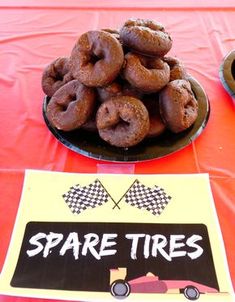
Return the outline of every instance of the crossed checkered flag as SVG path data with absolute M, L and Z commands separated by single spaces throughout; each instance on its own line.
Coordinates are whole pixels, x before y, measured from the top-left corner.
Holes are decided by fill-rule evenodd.
M 137 178 L 134 182 L 128 189 L 122 197 L 121 197 L 117 203 L 111 196 L 102 184 L 97 178 L 93 183 L 83 187 L 78 184 L 71 187 L 69 191 L 63 195 L 64 200 L 70 209 L 74 214 L 78 214 L 85 210 L 89 208 L 95 208 L 104 204 L 110 199 L 115 203 L 113 209 L 116 207 L 120 209 L 119 204 L 125 197 L 125 202 L 131 205 L 140 209 L 144 209 L 149 211 L 154 215 L 160 215 L 167 205 L 171 199 L 171 196 L 167 195 L 163 188 L 156 186 L 156 185 L 152 188 L 146 186 L 140 183 L 140 182 Z
M 89 208 L 94 208 L 98 206 L 100 206 L 107 202 L 110 196 L 101 183 L 98 179 L 92 183 L 87 186 L 82 187 L 78 184 L 74 186 L 72 186 L 68 192 L 62 195 L 66 203 L 70 209 L 74 214 L 78 214 L 85 210 Z
M 125 201 L 132 206 L 136 207 L 140 209 L 145 209 L 152 213 L 154 215 L 160 215 L 165 208 L 171 199 L 171 196 L 167 195 L 163 188 L 156 186 L 152 188 L 146 186 L 140 183 L 139 180 L 136 180 L 129 189 L 125 195 Z

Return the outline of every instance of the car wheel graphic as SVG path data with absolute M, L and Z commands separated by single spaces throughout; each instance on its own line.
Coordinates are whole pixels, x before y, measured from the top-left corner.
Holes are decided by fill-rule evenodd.
M 192 286 L 189 286 L 185 287 L 185 288 L 183 292 L 185 297 L 190 300 L 197 300 L 199 298 L 200 294 L 199 290 L 196 287 Z
M 126 282 L 123 280 L 116 280 L 111 284 L 110 291 L 112 295 L 113 296 L 118 299 L 123 299 L 127 297 L 130 293 L 130 285 Z

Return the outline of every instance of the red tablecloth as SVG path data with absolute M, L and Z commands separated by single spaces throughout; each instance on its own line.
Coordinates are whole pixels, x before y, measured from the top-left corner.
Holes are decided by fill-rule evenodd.
M 215 1 L 172 1 L 163 2 L 138 0 L 134 1 L 110 1 L 106 0 L 92 1 L 55 1 L 49 0 L 39 1 L 27 0 L 23 1 L 3 0 L 0 4 L 0 92 L 1 96 L 0 119 L 1 123 L 0 134 L 0 190 L 1 194 L 0 207 L 0 268 L 2 267 L 6 254 L 20 198 L 25 169 L 41 169 L 57 171 L 95 173 L 100 167 L 110 169 L 112 164 L 87 158 L 67 149 L 54 138 L 47 128 L 42 117 L 43 93 L 41 89 L 41 76 L 43 68 L 50 62 L 60 56 L 68 56 L 78 36 L 88 30 L 119 27 L 126 19 L 133 17 L 150 18 L 162 22 L 173 38 L 173 47 L 169 54 L 182 59 L 189 73 L 197 79 L 205 89 L 210 101 L 211 113 L 207 127 L 200 136 L 192 144 L 180 151 L 160 159 L 137 163 L 131 167 L 135 173 L 209 173 L 213 193 L 224 239 L 232 281 L 235 287 L 235 264 L 234 260 L 235 248 L 234 232 L 235 226 L 235 110 L 233 101 L 221 85 L 218 74 L 219 67 L 224 56 L 235 47 L 235 4 L 233 0 Z M 17 299 L 0 296 L 1 301 L 14 301 Z M 114 168 L 120 171 L 121 166 L 117 164 Z M 19 298 L 16 300 L 25 301 L 26 299 Z

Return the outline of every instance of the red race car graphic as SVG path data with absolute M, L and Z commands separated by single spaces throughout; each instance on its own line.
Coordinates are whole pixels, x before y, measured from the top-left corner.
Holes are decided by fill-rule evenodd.
M 178 292 L 183 293 L 186 298 L 190 300 L 197 300 L 201 293 L 217 293 L 218 290 L 196 282 L 189 280 L 160 280 L 159 277 L 149 272 L 144 276 L 128 281 L 125 280 L 127 273 L 127 268 L 120 268 L 116 269 L 110 269 L 110 292 L 114 297 L 119 299 L 123 299 L 131 293 L 169 293 Z

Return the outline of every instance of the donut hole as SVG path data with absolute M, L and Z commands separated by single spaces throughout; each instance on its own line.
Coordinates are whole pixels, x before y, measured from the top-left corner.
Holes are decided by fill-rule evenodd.
M 234 59 L 231 67 L 231 71 L 234 81 L 235 79 L 235 61 Z
M 143 58 L 141 61 L 141 63 L 145 68 L 149 70 L 154 69 L 160 69 L 162 67 L 159 60 L 149 59 L 147 58 Z
M 143 66 L 147 69 L 153 69 L 151 62 L 148 60 L 142 60 L 142 62 L 141 62 Z
M 64 104 L 60 105 L 60 110 L 61 112 L 65 112 L 67 110 L 68 106 Z
M 122 119 L 120 119 L 118 124 L 119 124 L 120 127 L 124 128 L 129 127 L 130 123 Z
M 67 97 L 65 102 L 61 104 L 59 104 L 60 106 L 60 111 L 65 112 L 68 108 L 70 103 L 75 102 L 73 101 L 77 101 L 77 97 L 76 94 L 69 94 Z
M 90 60 L 89 60 L 92 65 L 94 65 L 99 61 L 103 59 L 103 57 L 104 56 L 100 55 L 99 56 L 93 53 L 92 53 L 90 57 Z
M 75 93 L 71 94 L 69 94 L 68 97 L 69 102 L 72 102 L 77 100 L 77 97 Z
M 55 78 L 56 81 L 63 81 L 63 75 L 60 73 L 56 73 Z
M 151 60 L 146 59 L 148 58 L 141 57 L 143 58 L 139 58 L 140 64 L 146 68 L 147 69 L 152 69 L 153 67 L 152 68 L 153 64 L 152 65 Z
M 115 124 L 111 126 L 111 128 L 114 132 L 115 131 L 118 129 L 119 131 L 122 130 L 126 131 L 130 124 L 130 123 L 120 118 L 118 122 Z

